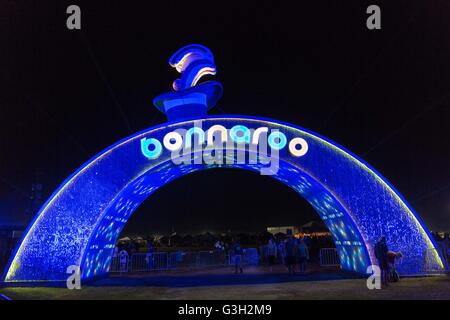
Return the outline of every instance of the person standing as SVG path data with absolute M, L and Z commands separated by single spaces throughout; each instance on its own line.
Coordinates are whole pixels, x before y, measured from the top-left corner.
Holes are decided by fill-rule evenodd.
M 243 249 L 242 248 L 238 239 L 234 244 L 232 249 L 233 251 L 234 256 L 235 272 L 237 275 L 239 269 L 240 273 L 243 273 L 242 262 Z
M 147 243 L 147 251 L 146 255 L 147 269 L 149 270 L 153 270 L 154 264 L 153 265 L 154 259 L 154 255 L 153 257 L 154 251 L 154 247 L 153 242 L 150 238 Z
M 277 245 L 273 239 L 271 237 L 268 242 L 267 248 L 267 252 L 268 260 L 270 268 L 270 271 L 273 271 L 273 265 L 275 264 L 277 253 Z
M 284 240 L 279 240 L 279 242 L 277 248 L 277 252 L 279 260 L 279 261 L 283 266 L 285 263 L 284 259 L 285 255 L 285 240 L 283 239 Z
M 305 273 L 306 269 L 306 263 L 308 259 L 309 261 L 309 252 L 308 247 L 303 239 L 299 239 L 297 243 L 297 261 L 300 273 Z
M 380 269 L 381 275 L 381 281 L 382 285 L 387 286 L 388 284 L 389 265 L 388 264 L 388 252 L 389 250 L 387 245 L 385 236 L 383 234 L 375 245 L 375 255 L 378 261 L 378 265 Z
M 403 258 L 403 256 L 401 252 L 388 251 L 387 253 L 388 267 L 389 267 L 388 280 L 394 282 L 398 282 L 400 279 L 398 272 L 396 270 L 396 265 L 397 261 Z
M 285 245 L 285 261 L 290 275 L 295 274 L 295 261 L 296 251 L 297 245 L 296 247 L 295 242 L 292 236 L 290 236 L 287 241 Z
M 128 270 L 128 252 L 124 249 L 123 249 L 119 252 L 120 266 L 120 272 L 127 272 Z

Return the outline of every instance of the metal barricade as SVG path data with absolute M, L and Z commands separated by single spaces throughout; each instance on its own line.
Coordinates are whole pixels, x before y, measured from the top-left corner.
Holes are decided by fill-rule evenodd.
M 243 249 L 243 253 L 241 263 L 243 265 L 258 265 L 260 261 L 260 256 L 259 258 L 258 250 L 255 248 L 245 248 L 247 249 Z M 233 255 L 229 255 L 227 261 L 228 265 L 234 265 L 235 261 L 235 256 Z
M 116 256 L 111 259 L 109 270 L 110 273 L 118 273 L 129 272 L 130 257 L 126 257 L 121 260 L 119 256 Z
M 215 250 L 210 251 L 188 252 L 177 252 L 135 253 L 121 260 L 119 256 L 113 257 L 108 271 L 112 273 L 137 272 L 164 271 L 169 270 L 187 268 L 194 268 L 232 265 L 235 261 L 223 251 Z M 256 248 L 246 248 L 244 252 L 242 264 L 251 265 L 255 265 L 259 263 L 259 256 Z
M 429 274 L 442 274 L 443 272 L 444 271 L 449 272 L 448 268 L 449 268 L 448 254 L 442 248 L 438 247 L 438 250 L 434 248 L 430 248 L 426 250 L 424 258 L 424 271 Z M 438 255 L 442 258 L 445 270 L 443 270 L 442 269 L 439 263 L 436 258 L 437 254 Z
M 226 252 L 217 250 L 215 251 L 202 251 L 198 252 L 197 262 L 197 266 L 199 267 L 206 266 L 221 266 L 225 265 L 226 260 L 225 259 L 225 253 Z
M 151 269 L 149 270 L 157 271 L 168 270 L 169 268 L 169 253 L 165 252 L 161 252 L 159 253 L 153 253 L 152 252 L 151 257 L 148 258 L 151 263 Z
M 167 270 L 169 269 L 169 254 L 166 252 L 158 252 L 156 253 L 136 253 L 131 256 L 131 260 L 130 271 L 133 272 L 158 271 Z
M 227 260 L 224 251 L 216 251 L 211 251 L 187 252 L 175 252 L 170 254 L 170 259 L 172 268 L 189 268 L 198 267 L 219 266 L 226 265 Z
M 133 272 L 137 272 L 148 271 L 151 269 L 151 265 L 149 261 L 146 253 L 137 253 L 132 255 L 131 256 L 131 262 L 130 271 Z M 151 257 L 151 254 L 148 255 Z
M 121 260 L 120 257 L 113 257 L 109 268 L 109 272 L 113 273 L 136 272 L 161 271 L 171 269 L 174 264 L 172 261 L 174 259 L 166 252 L 159 252 L 157 253 L 136 253 Z
M 340 261 L 338 253 L 336 248 L 321 248 L 319 253 L 320 259 L 320 266 L 323 267 L 331 267 L 340 266 Z

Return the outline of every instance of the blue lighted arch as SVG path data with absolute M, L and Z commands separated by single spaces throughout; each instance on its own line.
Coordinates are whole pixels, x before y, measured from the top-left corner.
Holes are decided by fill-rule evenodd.
M 219 167 L 231 167 L 250 170 L 259 170 L 261 165 L 226 164 L 220 165 L 175 165 L 171 160 L 169 152 L 164 148 L 160 156 L 153 159 L 144 156 L 141 151 L 141 138 L 162 140 L 165 134 L 178 129 L 191 129 L 196 119 L 159 125 L 131 136 L 106 149 L 85 164 L 63 183 L 44 205 L 30 225 L 5 271 L 4 282 L 43 281 L 66 281 L 66 268 L 70 265 L 81 265 L 83 280 L 107 273 L 114 245 L 128 219 L 140 204 L 158 188 L 174 179 L 198 170 Z M 308 142 L 309 150 L 306 155 L 298 158 L 291 156 L 286 147 L 279 152 L 280 169 L 274 177 L 292 188 L 307 200 L 316 210 L 331 231 L 339 253 L 343 269 L 365 273 L 366 267 L 374 262 L 373 244 L 384 233 L 390 249 L 403 252 L 404 258 L 399 271 L 403 274 L 422 274 L 432 271 L 442 271 L 444 266 L 426 229 L 410 207 L 397 191 L 377 172 L 353 154 L 332 142 L 310 131 L 288 124 L 273 120 L 243 116 L 213 116 L 200 119 L 204 131 L 213 125 L 222 125 L 228 129 L 240 124 L 252 129 L 263 127 L 279 130 L 289 140 L 295 137 L 303 138 Z

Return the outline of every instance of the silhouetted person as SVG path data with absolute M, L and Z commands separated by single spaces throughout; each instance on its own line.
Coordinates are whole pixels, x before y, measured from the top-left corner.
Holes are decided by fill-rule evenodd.
M 120 272 L 124 272 L 128 271 L 127 265 L 128 261 L 128 252 L 124 249 L 123 249 L 119 252 L 120 266 Z
M 305 273 L 307 260 L 309 260 L 309 252 L 308 247 L 304 241 L 303 239 L 299 239 L 298 241 L 297 239 L 297 263 L 299 268 L 299 272 L 301 273 Z
M 147 248 L 146 259 L 148 270 L 152 270 L 153 268 L 153 261 L 154 247 L 153 242 L 152 240 L 148 240 L 147 244 Z
M 232 250 L 233 250 L 235 267 L 235 273 L 239 273 L 238 272 L 239 269 L 240 273 L 243 273 L 242 262 L 243 249 L 242 248 L 238 239 L 234 244 Z
M 290 236 L 287 241 L 285 245 L 285 262 L 287 266 L 289 274 L 295 274 L 295 261 L 296 251 L 297 247 L 294 240 L 292 236 Z
M 388 283 L 388 277 L 389 269 L 388 260 L 388 256 L 387 254 L 389 250 L 384 236 L 381 236 L 375 246 L 375 255 L 378 261 L 378 265 L 380 269 L 381 275 L 381 279 L 382 285 L 387 285 Z
M 277 253 L 277 245 L 273 239 L 271 237 L 268 242 L 267 249 L 268 263 L 269 261 L 270 271 L 274 270 L 273 269 L 273 265 L 275 264 Z
M 280 239 L 277 248 L 277 252 L 279 259 L 280 263 L 284 265 L 285 263 L 284 259 L 285 255 L 285 241 Z
M 388 251 L 387 253 L 387 257 L 389 269 L 389 273 L 388 280 L 394 282 L 398 282 L 400 279 L 398 272 L 396 270 L 396 262 L 401 259 L 403 258 L 403 256 L 401 252 Z

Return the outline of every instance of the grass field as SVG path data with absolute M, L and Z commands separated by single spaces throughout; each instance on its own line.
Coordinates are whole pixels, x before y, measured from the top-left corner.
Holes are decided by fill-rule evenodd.
M 251 269 L 242 275 L 231 274 L 229 269 L 225 270 L 219 270 L 166 274 L 114 276 L 83 286 L 81 290 L 69 290 L 65 288 L 0 288 L 1 293 L 13 299 L 129 299 L 235 299 L 239 300 L 252 299 L 408 299 L 450 299 L 450 278 L 446 276 L 441 276 L 418 278 L 403 278 L 400 282 L 392 284 L 387 289 L 375 290 L 368 290 L 366 286 L 366 280 L 335 272 L 305 275 L 301 276 L 290 276 L 279 272 L 265 273 L 258 269 Z

